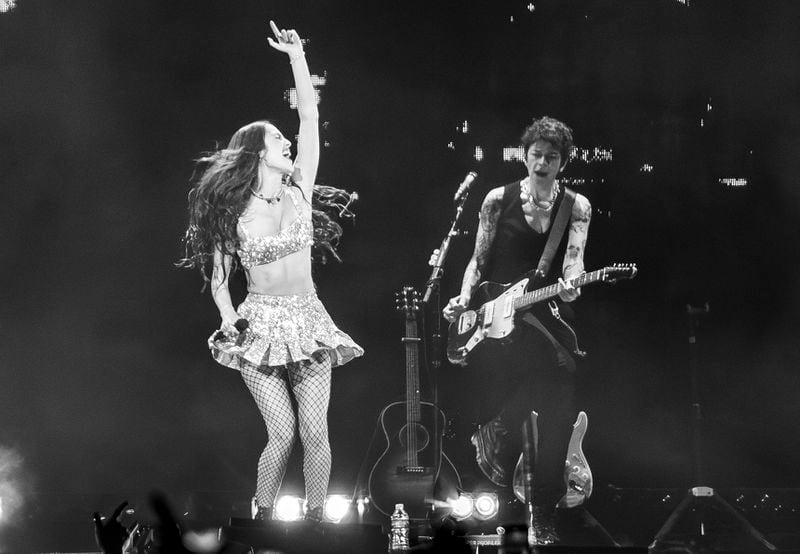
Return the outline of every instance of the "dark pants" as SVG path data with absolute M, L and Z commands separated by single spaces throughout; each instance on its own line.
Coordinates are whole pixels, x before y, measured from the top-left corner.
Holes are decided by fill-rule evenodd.
M 508 476 L 513 475 L 514 467 L 522 450 L 523 440 L 522 425 L 532 410 L 538 413 L 538 457 L 534 473 L 534 504 L 551 510 L 565 492 L 564 465 L 573 424 L 577 415 L 575 404 L 575 376 L 569 365 L 573 361 L 560 356 L 550 340 L 534 327 L 520 322 L 512 343 L 502 344 L 492 341 L 476 349 L 469 366 L 482 391 L 480 421 L 486 422 L 497 416 L 508 433 L 498 461 Z

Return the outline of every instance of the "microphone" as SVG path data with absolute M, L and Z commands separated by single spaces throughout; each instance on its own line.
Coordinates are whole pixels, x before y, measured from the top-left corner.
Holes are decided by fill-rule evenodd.
M 475 179 L 477 177 L 477 173 L 474 171 L 470 171 L 459 186 L 454 196 L 454 202 L 457 203 L 465 198 L 468 193 L 472 183 Z
M 235 323 L 234 326 L 239 332 L 236 338 L 235 345 L 238 347 L 242 345 L 244 341 L 245 337 L 245 331 L 249 328 L 249 321 L 243 318 L 239 318 Z
M 245 331 L 249 328 L 249 323 L 245 318 L 240 318 L 233 324 L 239 333 L 235 340 L 235 346 L 239 347 L 243 344 L 245 337 Z M 220 330 L 214 336 L 214 341 L 222 341 L 226 340 L 227 336 L 224 332 Z
M 353 214 L 349 212 L 348 208 L 350 204 L 359 200 L 359 196 L 357 192 L 352 192 L 346 204 L 342 208 L 339 213 L 339 217 L 343 217 L 346 214 L 353 217 Z

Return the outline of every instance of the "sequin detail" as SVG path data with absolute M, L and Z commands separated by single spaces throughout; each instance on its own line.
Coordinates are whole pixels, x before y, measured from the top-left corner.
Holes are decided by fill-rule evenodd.
M 242 231 L 244 238 L 239 247 L 238 254 L 243 267 L 247 269 L 260 265 L 271 263 L 290 254 L 301 250 L 313 244 L 313 223 L 310 215 L 300 208 L 293 190 L 289 186 L 287 193 L 294 203 L 298 213 L 297 217 L 290 225 L 273 235 L 252 237 L 240 221 L 238 226 Z
M 346 334 L 337 328 L 314 291 L 304 294 L 280 296 L 250 293 L 237 309 L 238 315 L 250 322 L 240 346 L 229 340 L 214 340 L 216 331 L 208 340 L 212 355 L 219 364 L 239 370 L 246 364 L 254 366 L 276 366 L 311 359 L 316 351 L 329 350 L 333 367 L 345 364 L 354 358 L 363 355 L 363 349 Z

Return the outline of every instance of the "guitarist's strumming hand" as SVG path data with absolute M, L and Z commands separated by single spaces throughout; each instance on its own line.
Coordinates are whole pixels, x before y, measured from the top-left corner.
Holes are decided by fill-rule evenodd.
M 566 302 L 571 302 L 575 300 L 581 295 L 580 288 L 575 288 L 570 281 L 566 281 L 562 278 L 559 278 L 558 283 L 558 294 L 561 299 Z
M 466 310 L 469 303 L 469 299 L 464 298 L 463 295 L 459 295 L 450 299 L 448 303 L 443 310 L 443 317 L 450 323 L 454 322 L 458 317 L 458 316 Z

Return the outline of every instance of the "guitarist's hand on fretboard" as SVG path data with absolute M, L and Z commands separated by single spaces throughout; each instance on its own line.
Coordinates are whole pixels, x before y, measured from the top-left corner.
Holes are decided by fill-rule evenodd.
M 565 302 L 571 302 L 575 300 L 581 295 L 580 288 L 575 288 L 570 280 L 566 281 L 562 278 L 558 278 L 558 294 L 561 299 Z

